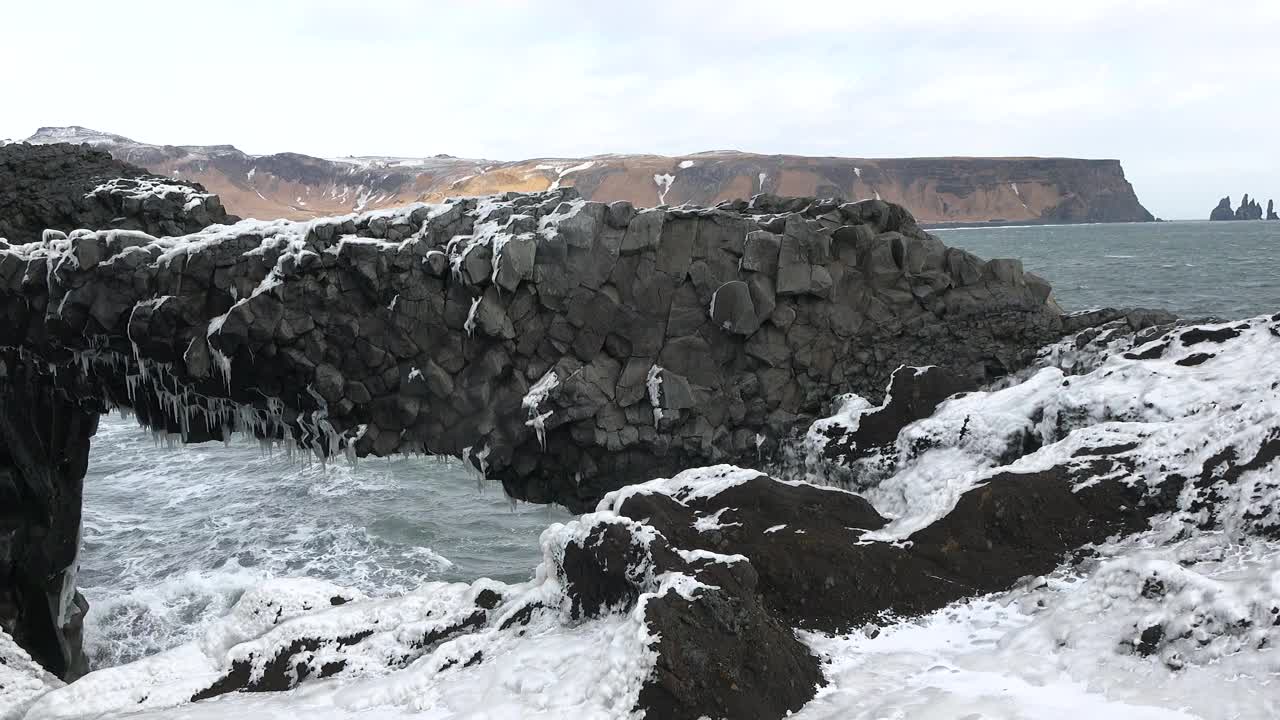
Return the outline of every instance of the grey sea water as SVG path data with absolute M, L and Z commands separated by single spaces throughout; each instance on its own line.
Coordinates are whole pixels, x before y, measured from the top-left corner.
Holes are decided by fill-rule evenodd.
M 458 461 L 426 458 L 366 459 L 351 467 L 345 460 L 326 466 L 264 453 L 252 439 L 172 448 L 156 442 L 130 418 L 104 416 L 93 442 L 85 486 L 80 585 L 92 608 L 86 622 L 86 645 L 93 668 L 114 665 L 143 657 L 196 637 L 201 629 L 228 611 L 242 593 L 268 577 L 310 577 L 332 581 L 376 596 L 401 594 L 427 581 L 467 581 L 484 576 L 510 582 L 526 581 L 540 558 L 538 538 L 545 526 L 573 517 L 559 507 L 510 503 L 497 483 L 478 484 L 476 476 Z
M 85 639 L 95 668 L 130 661 L 196 637 L 203 627 L 226 612 L 243 591 L 267 577 L 308 576 L 356 587 L 375 596 L 401 593 L 427 580 L 469 580 L 486 575 L 511 582 L 526 579 L 539 558 L 538 537 L 545 525 L 570 518 L 563 509 L 523 505 L 512 507 L 496 484 L 478 487 L 475 477 L 459 463 L 412 458 L 305 466 L 282 456 L 267 456 L 252 441 L 171 448 L 159 446 L 130 420 L 106 417 L 93 444 L 86 483 L 80 584 L 91 604 Z M 1280 222 L 1236 222 L 1056 226 L 936 230 L 945 242 L 985 257 L 1021 257 L 1027 269 L 1050 279 L 1059 302 L 1069 311 L 1101 306 L 1163 307 L 1186 315 L 1236 317 L 1280 311 Z
M 962 247 L 984 258 L 1003 257 L 1022 258 L 1025 268 L 1051 280 L 1057 300 L 1067 311 L 1107 306 L 1165 308 L 1186 316 L 1216 316 L 1228 318 L 1280 311 L 1280 221 L 1206 222 L 1140 223 L 931 230 L 948 245 Z

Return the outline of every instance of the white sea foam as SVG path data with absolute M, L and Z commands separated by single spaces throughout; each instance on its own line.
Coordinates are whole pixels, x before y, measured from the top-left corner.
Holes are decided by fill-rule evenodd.
M 526 578 L 538 555 L 535 539 L 548 522 L 568 516 L 554 507 L 526 506 L 514 513 L 501 496 L 477 494 L 460 462 L 402 458 L 350 465 L 303 465 L 282 455 L 268 456 L 253 441 L 160 448 L 131 421 L 104 416 L 92 447 L 86 490 L 80 584 L 92 607 L 86 619 L 86 647 L 95 668 L 132 661 L 189 640 L 227 612 L 245 590 L 273 577 L 303 576 L 337 581 L 377 597 L 406 593 L 425 581 L 490 576 L 512 581 Z

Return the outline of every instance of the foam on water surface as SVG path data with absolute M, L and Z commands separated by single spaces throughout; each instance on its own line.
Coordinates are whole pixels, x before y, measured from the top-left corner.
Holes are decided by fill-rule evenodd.
M 335 581 L 374 596 L 400 595 L 432 580 L 470 580 L 483 575 L 513 582 L 527 578 L 538 557 L 536 538 L 547 524 L 570 516 L 559 508 L 523 505 L 514 511 L 496 486 L 480 493 L 462 462 L 417 458 L 368 460 L 357 465 L 304 463 L 281 454 L 267 454 L 252 440 L 161 448 L 131 421 L 107 415 L 94 439 L 85 490 L 84 537 L 79 583 L 91 606 L 86 625 L 86 643 L 93 668 L 132 661 L 191 639 L 232 607 L 244 591 L 274 577 L 306 577 Z

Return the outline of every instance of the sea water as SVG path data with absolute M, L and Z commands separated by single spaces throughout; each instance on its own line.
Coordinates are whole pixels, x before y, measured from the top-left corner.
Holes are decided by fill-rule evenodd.
M 377 596 L 397 595 L 430 580 L 469 580 L 483 576 L 509 581 L 526 580 L 539 558 L 537 538 L 544 526 L 570 517 L 561 508 L 510 504 L 496 482 L 477 488 L 473 473 L 458 462 L 426 458 L 366 459 L 356 464 L 305 465 L 280 455 L 264 455 L 253 440 L 171 448 L 159 446 L 130 420 L 105 416 L 93 443 L 85 489 L 80 585 L 91 604 L 85 642 L 93 667 L 115 665 L 155 653 L 189 639 L 230 608 L 244 590 L 271 576 L 304 576 L 331 580 Z M 1057 300 L 1066 310 L 1135 306 L 1164 308 L 1189 316 L 1235 317 L 1280 311 L 1280 222 L 1204 222 L 953 229 L 934 231 L 943 241 L 985 257 L 1021 257 L 1027 269 L 1051 280 Z
M 1067 311 L 1103 307 L 1142 307 L 1167 309 L 1186 317 L 1233 318 L 1280 311 L 1280 221 L 1203 222 L 1134 223 L 933 230 L 933 234 L 950 246 L 964 248 L 984 258 L 1021 258 L 1026 269 L 1051 281 L 1056 299 Z
M 400 595 L 426 581 L 469 580 L 485 576 L 513 583 L 528 579 L 539 558 L 538 536 L 547 525 L 571 517 L 558 506 L 511 504 L 496 482 L 477 487 L 474 472 L 457 461 L 431 458 L 362 459 L 353 466 L 343 460 L 326 466 L 263 453 L 255 440 L 170 447 L 157 443 L 131 419 L 104 416 L 93 442 L 85 485 L 80 585 L 91 606 L 86 625 L 86 647 L 93 668 L 129 662 L 190 639 L 234 604 L 242 592 L 269 577 L 313 577 L 356 588 L 375 596 Z

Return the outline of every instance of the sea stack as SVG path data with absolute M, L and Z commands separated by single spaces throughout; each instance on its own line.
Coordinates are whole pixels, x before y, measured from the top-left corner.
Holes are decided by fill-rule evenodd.
M 1240 205 L 1236 210 L 1232 210 L 1229 196 L 1222 198 L 1219 203 L 1212 211 L 1209 219 L 1213 221 L 1226 220 L 1259 220 L 1264 217 L 1263 210 L 1259 202 L 1255 199 L 1251 199 L 1247 193 L 1242 196 Z M 1269 201 L 1266 215 L 1267 219 L 1276 219 L 1273 202 Z
M 1246 193 L 1242 199 L 1240 207 L 1236 210 L 1235 219 L 1240 220 L 1258 220 L 1262 218 L 1262 208 L 1255 199 L 1252 201 Z
M 1269 199 L 1267 207 L 1266 216 L 1266 220 L 1280 220 L 1280 218 L 1275 211 L 1274 206 L 1274 200 Z
M 1209 220 L 1214 221 L 1222 221 L 1235 219 L 1235 215 L 1231 208 L 1231 203 L 1230 196 L 1226 196 L 1221 199 L 1216 207 L 1211 212 Z

